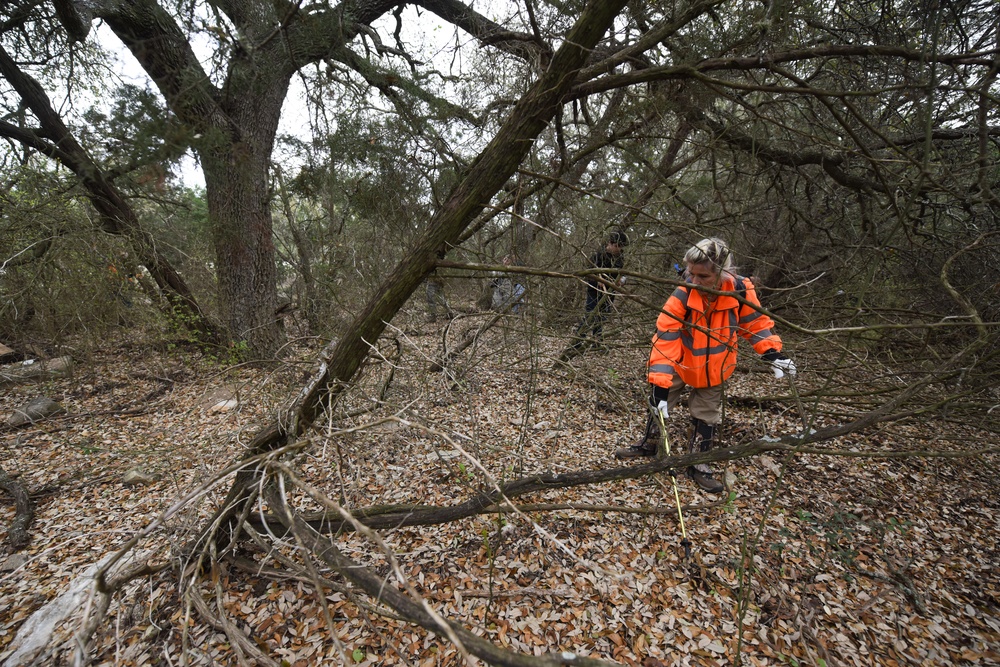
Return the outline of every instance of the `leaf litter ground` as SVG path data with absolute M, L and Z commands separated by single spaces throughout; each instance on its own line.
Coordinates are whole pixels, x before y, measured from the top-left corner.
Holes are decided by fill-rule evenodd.
M 528 654 L 568 651 L 627 665 L 784 665 L 1000 665 L 1000 566 L 996 455 L 974 459 L 882 459 L 799 456 L 786 463 L 770 455 L 734 462 L 726 468 L 733 487 L 729 496 L 705 496 L 679 475 L 679 495 L 694 553 L 686 562 L 669 475 L 543 492 L 516 501 L 539 509 L 382 532 L 412 586 L 435 610 L 508 649 Z M 231 477 L 208 486 L 309 375 L 309 354 L 277 371 L 223 367 L 197 356 L 159 353 L 143 345 L 110 346 L 79 362 L 74 379 L 5 389 L 10 409 L 42 393 L 61 401 L 69 413 L 30 427 L 0 432 L 7 453 L 5 467 L 31 489 L 37 505 L 29 548 L 7 559 L 0 578 L 0 657 L 5 657 L 26 618 L 52 601 L 83 573 L 199 487 L 207 491 L 159 523 L 139 545 L 159 562 L 177 552 L 226 493 Z M 389 363 L 374 364 L 338 411 L 356 416 L 318 425 L 310 448 L 292 462 L 297 473 L 351 509 L 393 503 L 451 506 L 496 483 L 531 473 L 619 467 L 611 453 L 640 435 L 644 421 L 643 343 L 590 351 L 553 370 L 552 361 L 566 341 L 536 337 L 528 319 L 509 318 L 440 374 L 425 371 L 441 346 L 441 326 L 414 325 L 398 332 L 403 351 L 384 394 Z M 278 664 L 447 665 L 463 662 L 449 642 L 355 601 L 347 591 L 325 590 L 336 641 L 310 582 L 287 567 L 298 558 L 291 540 L 279 540 L 277 554 L 247 551 L 256 572 L 221 563 L 219 588 L 198 582 L 206 599 Z M 176 568 L 136 580 L 117 596 L 95 637 L 94 665 L 240 664 L 227 636 L 182 600 Z M 801 431 L 801 415 L 786 386 L 750 365 L 739 368 L 729 389 L 725 443 Z M 899 421 L 824 444 L 845 451 L 979 448 L 993 436 L 959 425 L 942 441 L 939 424 Z M 38 664 L 69 664 L 82 615 L 79 609 L 59 626 Z M 387 558 L 365 538 L 350 534 L 337 538 L 342 550 L 396 584 Z M 804 408 L 817 428 L 844 416 L 850 407 L 811 403 Z M 156 477 L 151 485 L 123 485 L 122 476 L 133 467 Z M 681 444 L 686 418 L 682 410 L 671 419 L 671 441 Z M 344 433 L 394 414 L 404 419 Z M 0 510 L 4 530 L 15 515 L 9 503 Z M 292 500 L 307 510 L 318 507 L 300 493 Z M 801 374 L 799 390 L 819 381 Z

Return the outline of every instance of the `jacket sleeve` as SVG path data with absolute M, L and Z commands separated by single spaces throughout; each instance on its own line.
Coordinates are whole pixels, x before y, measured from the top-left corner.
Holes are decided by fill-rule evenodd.
M 758 310 L 761 306 L 754 287 L 748 279 L 744 279 L 745 291 L 744 297 L 751 305 L 741 303 L 739 309 L 738 334 L 750 343 L 757 354 L 763 354 L 769 351 L 780 351 L 782 347 L 782 342 L 779 336 L 774 333 L 774 323 L 771 318 Z
M 663 306 L 656 322 L 656 331 L 653 336 L 647 375 L 648 380 L 651 384 L 666 388 L 670 388 L 675 372 L 674 364 L 681 360 L 683 351 L 682 334 L 687 307 L 688 290 L 684 287 L 678 287 Z

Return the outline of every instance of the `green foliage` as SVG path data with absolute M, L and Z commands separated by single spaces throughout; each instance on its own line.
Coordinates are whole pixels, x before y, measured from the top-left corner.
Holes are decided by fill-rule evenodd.
M 226 350 L 225 356 L 219 358 L 220 363 L 224 365 L 232 365 L 246 361 L 251 357 L 250 353 L 249 344 L 244 339 L 231 343 Z
M 205 192 L 199 189 L 184 188 L 172 192 L 169 201 L 160 200 L 153 202 L 140 200 L 136 202 L 137 212 L 142 216 L 144 226 L 154 235 L 159 250 L 175 269 L 181 273 L 190 287 L 195 291 L 198 302 L 203 308 L 212 302 L 215 285 L 215 277 L 212 265 L 216 261 L 211 236 L 211 228 Z
M 164 169 L 183 154 L 191 141 L 191 131 L 189 127 L 179 122 L 175 115 L 163 105 L 161 96 L 154 91 L 131 84 L 125 84 L 111 90 L 101 106 L 93 106 L 82 115 L 86 123 L 80 137 L 81 142 L 88 146 L 94 156 L 105 162 L 110 167 L 126 167 L 131 168 L 154 164 Z
M 172 349 L 180 345 L 192 345 L 197 346 L 205 343 L 199 337 L 194 326 L 195 325 L 194 316 L 186 311 L 176 307 L 171 309 L 169 316 L 167 318 L 167 327 L 168 349 Z
M 852 565 L 859 551 L 851 546 L 857 530 L 858 525 L 862 523 L 858 516 L 849 512 L 834 512 L 827 520 L 821 520 L 811 513 L 799 510 L 795 515 L 807 526 L 807 531 L 818 537 L 823 541 L 819 544 L 809 543 L 809 551 L 813 554 L 820 546 L 825 547 L 826 553 L 848 565 Z
M 281 145 L 307 165 L 285 181 L 286 195 L 292 210 L 288 212 L 285 201 L 276 201 L 274 209 L 276 244 L 283 260 L 279 265 L 281 290 L 306 308 L 311 325 L 324 328 L 316 333 L 332 334 L 347 321 L 346 314 L 356 312 L 377 282 L 391 271 L 430 217 L 434 201 L 451 171 L 406 121 L 390 116 L 353 113 L 339 117 L 336 126 L 311 145 L 294 137 L 281 137 Z M 309 273 L 304 272 L 307 257 Z M 438 165 L 429 171 L 427 164 Z
M 727 497 L 723 506 L 724 511 L 729 514 L 735 514 L 735 501 L 739 495 L 734 491 L 728 491 Z
M 51 195 L 51 188 L 67 187 L 61 174 L 27 169 L 11 175 L 10 186 L 0 197 L 5 215 L 0 220 L 0 257 L 4 268 L 0 276 L 0 334 L 8 341 L 23 341 L 37 337 L 52 345 L 83 332 L 98 336 L 122 324 L 149 321 L 150 305 L 134 277 L 137 271 L 135 261 L 123 239 L 92 231 L 86 208 L 69 196 L 61 197 Z

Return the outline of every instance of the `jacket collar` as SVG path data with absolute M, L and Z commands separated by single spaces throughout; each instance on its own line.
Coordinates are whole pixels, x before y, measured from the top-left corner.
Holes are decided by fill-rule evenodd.
M 703 294 L 692 284 L 688 286 L 689 291 L 688 300 L 688 307 L 699 312 L 706 312 L 708 304 Z M 722 310 L 738 308 L 740 304 L 734 297 L 725 295 L 718 295 L 713 305 L 713 310 Z M 718 288 L 719 291 L 730 292 L 735 291 L 735 280 L 733 276 L 727 273 L 724 279 Z

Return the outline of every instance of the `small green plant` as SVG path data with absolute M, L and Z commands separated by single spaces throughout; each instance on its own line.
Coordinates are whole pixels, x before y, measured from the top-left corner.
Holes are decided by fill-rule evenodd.
M 174 340 L 168 343 L 168 349 L 173 349 L 177 342 L 201 346 L 205 343 L 199 330 L 201 323 L 196 315 L 174 304 L 167 316 L 168 333 Z
M 900 521 L 894 517 L 890 517 L 888 521 L 888 526 L 891 531 L 898 532 L 901 536 L 905 536 L 906 534 L 912 526 L 912 522 L 909 520 Z
M 352 654 L 352 657 L 355 662 L 359 663 L 363 661 L 365 657 L 364 651 L 359 648 L 355 648 Z
M 489 596 L 487 600 L 486 610 L 484 620 L 490 620 L 494 603 L 493 593 L 495 582 L 495 574 L 497 552 L 502 544 L 503 535 L 502 530 L 506 522 L 505 518 L 498 515 L 493 522 L 496 530 L 495 539 L 491 541 L 491 532 L 488 527 L 484 527 L 481 531 L 485 553 L 488 564 L 488 584 Z
M 806 526 L 805 535 L 821 538 L 815 542 L 809 540 L 807 548 L 810 554 L 821 553 L 824 561 L 829 555 L 848 566 L 852 565 L 859 552 L 851 546 L 858 535 L 858 525 L 865 524 L 859 517 L 849 512 L 834 512 L 828 519 L 824 519 L 804 510 L 797 510 L 796 515 Z M 818 567 L 823 567 L 822 561 Z
M 250 350 L 248 342 L 244 340 L 240 340 L 230 345 L 228 351 L 230 363 L 237 363 L 247 358 L 248 358 Z
M 723 507 L 724 511 L 729 514 L 735 514 L 735 500 L 737 497 L 736 491 L 729 491 L 726 501 Z
M 221 348 L 217 354 L 211 355 L 208 358 L 220 365 L 228 366 L 238 364 L 248 359 L 250 355 L 249 345 L 246 340 L 233 341 L 226 347 Z

